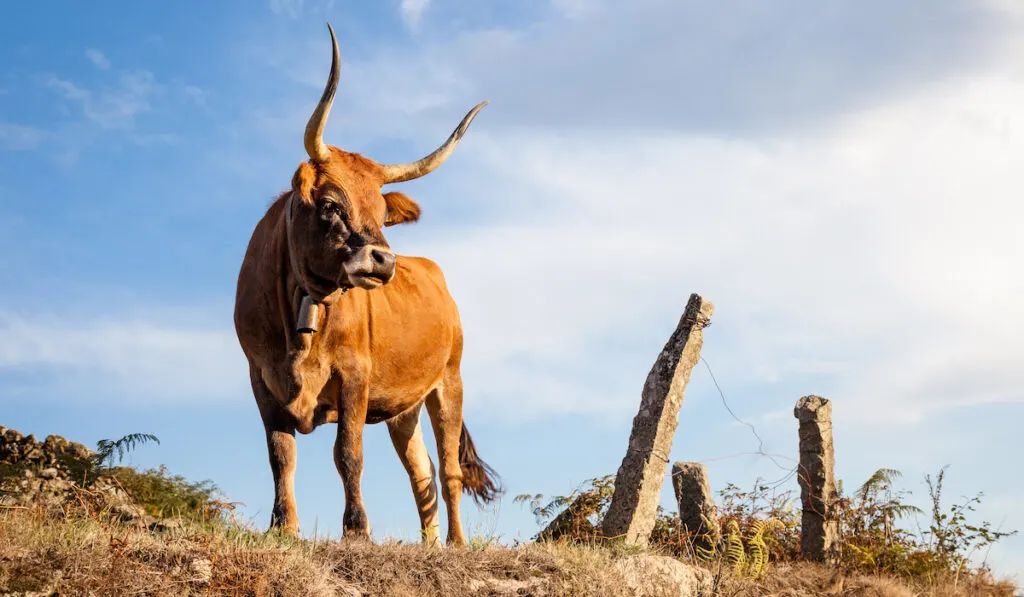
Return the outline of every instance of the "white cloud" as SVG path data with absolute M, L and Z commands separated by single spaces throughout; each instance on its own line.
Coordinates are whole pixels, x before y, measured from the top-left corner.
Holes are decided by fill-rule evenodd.
M 328 13 L 334 8 L 335 0 L 268 0 L 268 6 L 272 13 L 294 19 L 313 14 L 323 14 Z
M 740 11 L 700 4 L 555 2 L 555 9 L 573 18 L 520 29 L 474 30 L 410 52 L 380 51 L 371 61 L 348 64 L 327 136 L 358 152 L 361 136 L 410 138 L 426 150 L 448 133 L 463 109 L 484 98 L 492 100 L 444 171 L 417 185 L 426 216 L 413 230 L 388 232 L 397 246 L 411 234 L 416 253 L 434 257 L 445 267 L 467 323 L 467 370 L 508 380 L 492 406 L 502 409 L 504 395 L 518 393 L 518 412 L 610 412 L 632 408 L 634 396 L 578 390 L 593 360 L 622 358 L 619 341 L 646 342 L 656 354 L 690 291 L 702 291 L 720 307 L 708 339 L 734 347 L 723 364 L 729 375 L 776 384 L 811 375 L 868 404 L 884 396 L 887 408 L 904 421 L 960 405 L 1020 399 L 1015 373 L 992 375 L 1022 354 L 1000 332 L 1024 325 L 1011 303 L 1022 281 L 1010 262 L 1024 248 L 1010 227 L 1021 214 L 1014 197 L 1021 184 L 1012 156 L 1020 155 L 1021 120 L 1014 108 L 1024 97 L 1015 70 L 1012 19 L 994 1 L 963 20 L 959 0 L 919 18 L 914 11 L 878 3 L 871 11 L 815 8 L 806 17 L 817 25 L 770 36 L 786 15 L 748 5 Z M 955 361 L 957 379 L 990 379 L 990 388 L 938 398 L 928 384 Z M 296 59 L 292 79 L 322 87 L 326 65 Z M 853 39 L 869 28 L 886 55 L 868 54 Z M 452 229 L 431 218 L 433 200 L 462 220 Z M 301 126 L 306 110 L 274 110 L 295 114 L 294 122 L 275 120 L 290 139 Z M 642 378 L 651 355 L 643 355 L 618 374 Z M 557 405 L 530 384 L 559 389 Z M 652 35 L 660 26 L 685 28 L 678 36 Z M 851 30 L 851 37 L 823 35 L 832 26 Z
M 601 3 L 590 0 L 551 0 L 552 6 L 564 16 L 571 19 L 577 19 L 589 16 L 593 16 L 593 13 L 601 8 Z
M 104 53 L 99 50 L 92 48 L 88 48 L 85 53 L 87 58 L 97 67 L 102 70 L 107 70 L 111 67 L 111 63 Z
M 269 7 L 272 12 L 279 15 L 284 15 L 293 18 L 297 18 L 301 16 L 304 3 L 304 0 L 269 0 Z
M 187 98 L 197 106 L 201 107 L 205 107 L 207 102 L 206 94 L 203 89 L 193 85 L 185 85 L 182 89 L 182 91 Z
M 1015 232 L 1024 210 L 1017 199 L 1023 184 L 1015 156 L 1024 155 L 1024 119 L 1015 108 L 1024 102 L 1024 82 L 992 72 L 947 80 L 833 121 L 829 127 L 766 138 L 712 138 L 681 134 L 567 134 L 538 130 L 515 134 L 470 132 L 466 144 L 475 182 L 458 191 L 500 207 L 515 221 L 473 228 L 417 230 L 417 251 L 441 262 L 462 309 L 467 329 L 467 368 L 523 384 L 579 386 L 592 374 L 586 366 L 621 354 L 612 338 L 634 340 L 657 324 L 667 337 L 689 291 L 700 291 L 719 306 L 706 343 L 735 346 L 725 366 L 732 377 L 761 378 L 767 370 L 778 382 L 813 374 L 833 380 L 845 399 L 864 404 L 863 417 L 883 406 L 896 422 L 913 421 L 942 410 L 986 403 L 1024 401 L 1024 373 L 1018 367 L 1024 353 L 1016 339 L 1024 328 L 1024 313 L 1018 307 L 1024 276 L 1014 264 L 1024 252 L 1024 239 Z M 621 413 L 634 407 L 634 394 L 559 402 L 555 409 L 606 412 L 612 399 Z M 549 393 L 534 391 L 515 403 L 515 410 L 550 411 Z M 429 219 L 431 202 L 420 198 Z
M 431 0 L 401 0 L 400 10 L 403 21 L 407 27 L 413 30 L 417 29 L 422 16 L 429 4 Z
M 53 75 L 44 76 L 43 81 L 45 85 L 55 90 L 68 99 L 79 103 L 85 118 L 103 129 L 134 129 L 137 116 L 151 110 L 151 98 L 160 89 L 151 72 L 145 71 L 135 71 L 122 74 L 116 87 L 93 90 L 81 87 L 72 82 Z
M 44 132 L 36 128 L 32 127 L 14 124 L 10 123 L 0 122 L 0 150 L 21 150 L 32 149 L 38 146 L 44 137 Z
M 131 70 L 126 71 L 113 71 L 102 80 L 112 82 L 87 86 L 52 73 L 40 74 L 35 78 L 38 83 L 68 101 L 58 108 L 67 116 L 80 110 L 80 118 L 63 118 L 60 123 L 45 131 L 0 125 L 0 147 L 29 149 L 36 147 L 44 136 L 54 140 L 48 147 L 50 158 L 65 166 L 73 165 L 85 147 L 90 147 L 100 137 L 107 134 L 119 134 L 123 140 L 137 147 L 177 144 L 181 137 L 181 131 L 156 130 L 153 124 L 168 120 L 169 108 L 180 114 L 182 108 L 193 110 L 206 108 L 207 95 L 203 89 L 177 79 L 167 82 L 158 81 L 149 70 Z M 141 122 L 145 116 L 148 122 Z
M 97 316 L 87 319 L 71 319 L 50 314 L 31 317 L 12 313 L 0 313 L 0 371 L 17 372 L 28 380 L 22 383 L 22 391 L 37 396 L 42 393 L 58 401 L 85 395 L 92 399 L 144 403 L 184 403 L 243 400 L 249 393 L 245 360 L 232 330 L 188 325 L 174 318 L 158 315 L 150 319 L 140 319 L 137 315 L 121 318 Z M 19 400 L 15 392 L 7 391 L 5 400 Z

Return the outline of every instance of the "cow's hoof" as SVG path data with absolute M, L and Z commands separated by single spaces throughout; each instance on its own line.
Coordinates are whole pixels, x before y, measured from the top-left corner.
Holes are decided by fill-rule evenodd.
M 273 536 L 298 540 L 300 537 L 299 532 L 297 527 L 271 526 L 266 533 Z
M 349 541 L 370 542 L 369 530 L 359 529 L 345 529 L 343 533 L 343 538 Z

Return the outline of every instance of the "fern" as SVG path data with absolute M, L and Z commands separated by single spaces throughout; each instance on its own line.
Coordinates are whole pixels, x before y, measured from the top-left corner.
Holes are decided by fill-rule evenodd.
M 856 496 L 862 500 L 868 499 L 872 496 L 891 488 L 895 480 L 902 477 L 902 473 L 896 469 L 880 468 L 857 490 Z
M 776 519 L 756 520 L 752 527 L 753 534 L 748 541 L 749 551 L 750 556 L 749 563 L 749 571 L 751 576 L 755 579 L 760 579 L 764 574 L 769 563 L 770 551 L 764 539 L 765 532 L 773 528 L 784 529 L 785 527 L 784 523 Z
M 545 504 L 545 496 L 524 494 L 515 497 L 513 502 L 528 505 L 538 524 L 542 529 L 533 539 L 539 541 L 565 539 L 573 541 L 591 541 L 599 538 L 598 527 L 610 503 L 614 488 L 614 474 L 590 479 L 566 496 L 554 496 Z
M 135 433 L 126 435 L 117 440 L 102 439 L 97 442 L 97 448 L 95 456 L 96 465 L 100 467 L 111 465 L 115 455 L 119 464 L 125 455 L 136 448 L 136 446 L 151 442 L 160 443 L 159 439 L 154 435 L 146 433 Z
M 746 563 L 746 555 L 738 523 L 733 520 L 729 520 L 726 526 L 726 534 L 725 536 L 726 548 L 725 556 L 727 561 L 736 573 L 741 573 Z
M 739 523 L 735 520 L 728 520 L 725 524 L 721 541 L 708 548 L 697 546 L 695 552 L 698 562 L 707 563 L 717 558 L 723 558 L 737 575 L 746 575 L 757 581 L 764 577 L 771 555 L 770 550 L 764 538 L 766 532 L 773 529 L 785 530 L 785 523 L 776 519 L 759 519 L 752 522 L 748 538 L 744 540 Z M 724 547 L 724 553 L 719 551 L 719 546 Z

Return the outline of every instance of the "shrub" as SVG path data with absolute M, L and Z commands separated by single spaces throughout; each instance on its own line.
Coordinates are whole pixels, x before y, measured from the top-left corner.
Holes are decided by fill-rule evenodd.
M 885 573 L 911 579 L 934 581 L 968 575 L 985 576 L 990 571 L 983 565 L 971 567 L 970 556 L 1017 532 L 995 531 L 988 522 L 968 523 L 967 516 L 980 503 L 981 493 L 946 508 L 941 502 L 945 468 L 934 479 L 928 474 L 925 479 L 932 505 L 928 530 L 914 532 L 898 526 L 899 520 L 925 512 L 905 501 L 911 492 L 894 490 L 894 482 L 903 475 L 897 470 L 880 468 L 850 496 L 845 496 L 840 482 L 837 505 L 839 540 L 836 552 L 839 566 L 850 572 Z M 743 574 L 762 578 L 770 561 L 800 561 L 800 514 L 792 491 L 779 492 L 759 479 L 749 492 L 729 483 L 720 493 L 719 520 L 722 536 L 707 549 L 695 549 L 695 540 L 682 529 L 677 515 L 668 514 L 659 506 L 650 544 L 654 549 L 704 564 L 717 560 Z M 594 543 L 604 541 L 599 527 L 613 496 L 614 475 L 587 480 L 567 496 L 519 495 L 513 501 L 528 505 L 542 529 L 533 539 L 540 541 L 558 540 L 574 543 Z
M 131 467 L 116 467 L 106 470 L 104 474 L 115 479 L 122 488 L 131 496 L 133 501 L 144 509 L 148 515 L 159 518 L 180 517 L 191 521 L 218 522 L 233 507 L 229 503 L 222 501 L 219 489 L 209 480 L 198 482 L 190 482 L 181 475 L 172 475 L 164 465 L 157 468 L 140 471 Z
M 124 456 L 138 446 L 151 442 L 159 444 L 159 439 L 155 435 L 144 433 L 128 434 L 117 440 L 104 439 L 97 442 L 97 450 L 93 457 L 95 465 L 94 477 L 107 476 L 114 479 L 148 515 L 159 518 L 180 517 L 191 521 L 212 522 L 222 521 L 227 512 L 234 509 L 233 504 L 223 501 L 220 491 L 212 481 L 190 482 L 181 475 L 172 475 L 163 464 L 157 468 L 141 471 L 131 467 L 111 466 L 116 458 L 117 462 L 122 461 Z

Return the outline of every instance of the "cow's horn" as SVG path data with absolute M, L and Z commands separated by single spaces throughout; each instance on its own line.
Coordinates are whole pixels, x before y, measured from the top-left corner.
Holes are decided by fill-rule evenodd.
M 313 112 L 306 126 L 304 140 L 304 146 L 311 160 L 315 162 L 325 162 L 329 157 L 329 150 L 322 137 L 324 129 L 339 82 L 340 58 L 340 52 L 333 29 L 328 22 L 333 49 L 331 68 L 329 77 L 321 98 Z
M 488 104 L 488 101 L 483 101 L 470 110 L 443 145 L 427 156 L 417 161 L 404 164 L 395 164 L 383 165 L 385 179 L 385 183 L 394 183 L 406 181 L 421 177 L 431 172 L 443 163 L 454 149 L 479 111 Z

